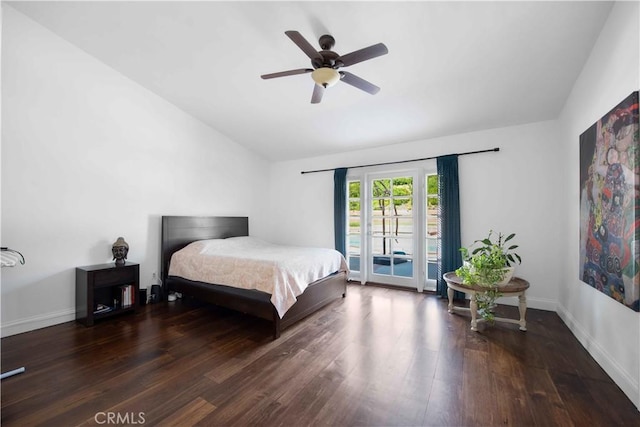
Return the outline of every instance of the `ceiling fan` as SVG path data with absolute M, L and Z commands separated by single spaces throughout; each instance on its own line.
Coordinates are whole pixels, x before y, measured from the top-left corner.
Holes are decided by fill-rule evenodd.
M 267 79 L 310 73 L 315 83 L 311 103 L 320 103 L 326 88 L 335 85 L 339 80 L 371 94 L 376 94 L 381 88 L 351 73 L 344 71 L 337 71 L 342 67 L 353 65 L 388 53 L 388 49 L 382 42 L 344 55 L 340 55 L 331 50 L 335 43 L 335 39 L 330 35 L 322 35 L 319 39 L 320 51 L 317 51 L 298 31 L 286 31 L 285 33 L 311 60 L 312 68 L 304 68 L 262 75 L 261 79 Z

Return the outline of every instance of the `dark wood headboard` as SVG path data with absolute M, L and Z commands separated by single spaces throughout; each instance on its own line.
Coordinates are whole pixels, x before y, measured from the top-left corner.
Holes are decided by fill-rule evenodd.
M 161 277 L 165 286 L 168 273 L 170 260 L 173 253 L 183 248 L 193 241 L 209 239 L 224 238 L 249 235 L 248 226 L 248 217 L 213 217 L 191 216 L 162 216 L 162 223 L 161 254 Z

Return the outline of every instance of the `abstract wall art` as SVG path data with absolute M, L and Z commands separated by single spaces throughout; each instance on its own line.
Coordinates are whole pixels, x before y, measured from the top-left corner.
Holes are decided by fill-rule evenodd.
M 638 91 L 635 91 L 584 132 L 580 137 L 580 255 L 579 276 L 582 281 L 635 311 L 640 311 L 640 173 Z

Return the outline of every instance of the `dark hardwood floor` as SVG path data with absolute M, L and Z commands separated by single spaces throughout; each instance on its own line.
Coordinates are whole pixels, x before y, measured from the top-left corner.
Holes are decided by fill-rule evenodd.
M 428 426 L 640 426 L 640 412 L 586 352 L 555 313 L 529 309 L 527 313 L 528 332 L 521 332 L 515 324 L 482 325 L 480 332 L 469 331 L 469 317 L 446 311 L 446 302 L 433 295 L 351 284 L 345 297 L 284 331 L 280 339 L 272 342 L 270 323 L 226 310 L 186 301 L 145 306 L 139 314 L 114 318 L 88 328 L 72 322 L 2 339 L 2 371 L 25 365 L 27 372 L 2 380 L 2 426 L 148 425 L 205 426 L 245 425 Z M 502 312 L 514 315 L 515 307 L 499 307 Z

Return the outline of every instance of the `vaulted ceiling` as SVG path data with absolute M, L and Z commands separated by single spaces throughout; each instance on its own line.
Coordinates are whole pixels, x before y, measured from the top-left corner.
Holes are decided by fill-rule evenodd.
M 8 2 L 11 6 L 114 69 L 238 142 L 270 159 L 284 160 L 322 155 L 556 118 L 571 90 L 611 9 L 612 2 L 337 2 L 211 2 L 207 1 L 185 2 L 69 2 L 47 1 L 43 2 Z M 337 40 L 333 50 L 342 55 L 383 41 L 390 53 L 344 69 L 381 87 L 379 94 L 370 95 L 342 82 L 326 90 L 321 104 L 310 104 L 313 82 L 309 73 L 263 81 L 259 75 L 311 66 L 309 58 L 283 33 L 288 30 L 297 30 L 318 50 L 318 37 L 329 33 Z

